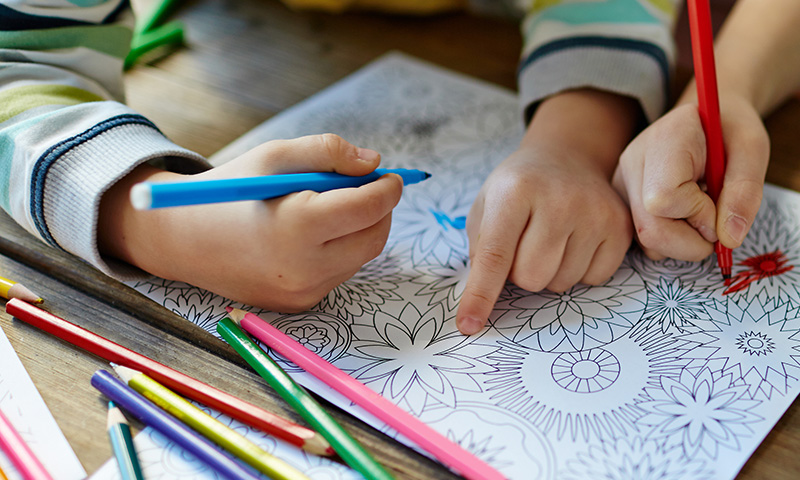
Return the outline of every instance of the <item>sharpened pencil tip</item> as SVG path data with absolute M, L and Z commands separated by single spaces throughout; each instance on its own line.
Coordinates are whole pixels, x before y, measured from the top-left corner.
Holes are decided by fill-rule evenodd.
M 230 310 L 229 309 L 229 314 L 228 318 L 230 318 L 234 323 L 239 324 L 240 324 L 247 312 L 243 310 L 234 308 Z

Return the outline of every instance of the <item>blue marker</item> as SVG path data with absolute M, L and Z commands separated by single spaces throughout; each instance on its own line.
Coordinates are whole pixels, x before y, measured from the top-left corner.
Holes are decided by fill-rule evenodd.
M 394 173 L 401 176 L 405 185 L 418 183 L 430 177 L 429 173 L 413 169 L 377 169 L 369 174 L 362 176 L 351 176 L 328 172 L 320 172 L 272 175 L 253 177 L 198 181 L 159 183 L 145 182 L 134 185 L 131 191 L 130 198 L 134 208 L 141 210 L 158 208 L 249 200 L 264 200 L 306 190 L 321 192 L 335 189 L 361 186 L 376 180 L 386 173 Z

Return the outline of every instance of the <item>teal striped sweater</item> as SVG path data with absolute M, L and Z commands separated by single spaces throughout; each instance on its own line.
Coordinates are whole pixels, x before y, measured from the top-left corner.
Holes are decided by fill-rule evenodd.
M 169 161 L 170 169 L 192 171 L 205 166 L 205 158 L 166 139 L 154 124 L 125 105 L 123 96 L 122 65 L 130 43 L 133 19 L 127 0 L 0 0 L 0 204 L 22 227 L 46 243 L 76 255 L 110 275 L 124 280 L 142 275 L 140 270 L 101 255 L 97 247 L 98 208 L 101 196 L 111 186 L 140 163 Z M 525 41 L 518 74 L 521 106 L 529 115 L 541 99 L 565 89 L 593 87 L 636 97 L 650 121 L 666 109 L 669 80 L 675 54 L 671 34 L 679 0 L 530 0 L 522 26 Z

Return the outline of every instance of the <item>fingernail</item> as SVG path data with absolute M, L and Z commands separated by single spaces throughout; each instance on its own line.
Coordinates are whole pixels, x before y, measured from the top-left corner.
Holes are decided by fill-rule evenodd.
M 358 158 L 364 161 L 372 163 L 380 159 L 380 155 L 378 152 L 371 149 L 363 148 L 358 148 L 357 150 Z
M 711 228 L 705 225 L 698 225 L 697 229 L 704 239 L 711 243 L 717 242 L 718 238 L 715 231 Z
M 724 225 L 727 233 L 738 243 L 742 242 L 745 234 L 747 223 L 743 217 L 734 214 L 730 214 L 726 220 Z
M 482 321 L 471 317 L 464 317 L 457 320 L 457 326 L 460 332 L 466 335 L 472 335 L 477 333 L 481 331 L 486 324 Z

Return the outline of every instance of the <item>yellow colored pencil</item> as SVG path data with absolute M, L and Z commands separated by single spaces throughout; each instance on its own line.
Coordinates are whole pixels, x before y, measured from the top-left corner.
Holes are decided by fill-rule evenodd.
M 204 412 L 186 400 L 143 373 L 136 370 L 118 365 L 113 365 L 114 370 L 124 383 L 185 424 L 262 473 L 276 480 L 310 480 L 304 474 L 281 459 L 265 451 L 241 435 Z
M 7 299 L 18 298 L 30 303 L 39 304 L 43 302 L 43 299 L 39 296 L 35 294 L 23 285 L 19 283 L 3 277 L 0 277 L 0 296 Z
M 0 469 L 0 480 L 8 480 L 8 478 L 5 474 L 1 468 Z

